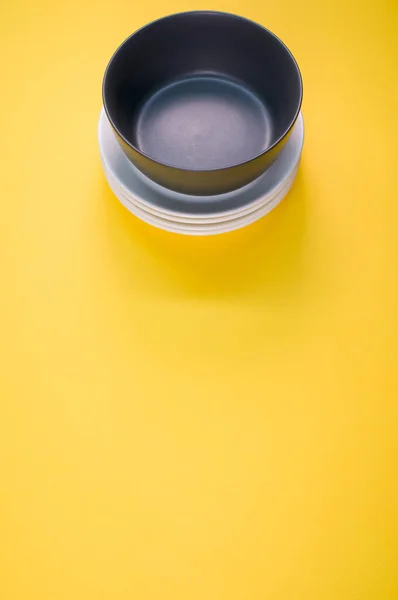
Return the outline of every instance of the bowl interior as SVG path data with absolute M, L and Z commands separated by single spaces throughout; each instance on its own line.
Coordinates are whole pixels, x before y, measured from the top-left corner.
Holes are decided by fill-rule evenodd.
M 112 58 L 105 74 L 103 90 L 105 108 L 114 127 L 125 141 L 139 152 L 156 161 L 185 169 L 205 170 L 212 168 L 223 168 L 248 161 L 270 148 L 284 136 L 294 122 L 300 109 L 302 91 L 301 76 L 294 58 L 284 44 L 270 32 L 257 24 L 237 16 L 214 12 L 194 12 L 173 15 L 151 23 L 131 36 L 121 45 Z

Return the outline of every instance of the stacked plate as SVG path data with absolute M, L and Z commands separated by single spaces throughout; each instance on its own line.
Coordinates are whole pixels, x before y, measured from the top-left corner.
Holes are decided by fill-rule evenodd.
M 295 178 L 299 164 L 304 140 L 304 126 L 301 112 L 287 142 L 275 162 L 258 178 L 249 184 L 234 191 L 210 196 L 189 195 L 170 190 L 151 180 L 135 167 L 125 154 L 117 140 L 104 110 L 102 110 L 99 123 L 99 144 L 102 164 L 106 178 L 114 194 L 129 211 L 142 220 L 158 228 L 172 232 L 189 235 L 204 235 L 219 234 L 241 228 L 256 221 L 268 213 L 281 201 L 290 189 Z

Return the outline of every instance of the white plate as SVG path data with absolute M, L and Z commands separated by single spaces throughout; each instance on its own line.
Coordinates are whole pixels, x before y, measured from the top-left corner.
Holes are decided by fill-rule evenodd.
M 249 214 L 277 196 L 297 168 L 300 159 L 304 136 L 303 120 L 301 113 L 285 147 L 276 161 L 262 176 L 247 186 L 229 193 L 204 197 L 184 195 L 162 187 L 149 179 L 133 166 L 124 154 L 115 137 L 104 111 L 102 110 L 98 130 L 101 159 L 104 167 L 112 179 L 112 189 L 122 192 L 124 196 L 137 204 L 139 208 L 145 209 L 162 218 L 183 219 L 185 223 L 202 222 L 216 223 L 226 219 Z
M 249 214 L 235 218 L 226 222 L 222 222 L 218 224 L 196 223 L 191 224 L 176 222 L 169 219 L 162 218 L 140 208 L 134 201 L 129 199 L 121 192 L 120 188 L 113 187 L 115 182 L 109 175 L 109 171 L 105 169 L 105 174 L 112 190 L 121 203 L 133 214 L 145 222 L 156 227 L 167 231 L 181 234 L 198 236 L 203 235 L 212 235 L 224 233 L 244 227 L 258 220 L 272 210 L 283 198 L 288 192 L 294 180 L 294 176 L 289 178 L 285 185 L 274 198 Z
M 119 184 L 105 164 L 103 164 L 104 172 L 111 188 L 118 197 L 122 196 L 126 200 L 144 212 L 146 212 L 150 215 L 184 226 L 196 226 L 200 227 L 204 225 L 216 225 L 231 222 L 239 218 L 249 216 L 270 203 L 279 196 L 282 191 L 293 183 L 298 166 L 294 171 L 273 194 L 264 198 L 254 206 L 238 214 L 232 214 L 227 216 L 207 218 L 203 218 L 197 220 L 187 217 L 174 216 L 167 213 L 158 211 L 151 206 L 138 201 L 123 189 Z
M 293 181 L 297 172 L 298 165 L 286 180 L 270 194 L 262 198 L 256 203 L 249 206 L 243 209 L 238 213 L 235 212 L 225 216 L 225 215 L 209 217 L 202 217 L 198 219 L 188 216 L 183 217 L 157 210 L 153 205 L 139 201 L 124 188 L 114 177 L 112 173 L 104 162 L 103 168 L 107 178 L 111 185 L 112 189 L 116 190 L 118 194 L 123 196 L 142 210 L 160 218 L 172 221 L 173 222 L 191 225 L 212 224 L 216 224 L 230 221 L 240 217 L 247 216 L 270 202 L 285 188 L 287 184 Z

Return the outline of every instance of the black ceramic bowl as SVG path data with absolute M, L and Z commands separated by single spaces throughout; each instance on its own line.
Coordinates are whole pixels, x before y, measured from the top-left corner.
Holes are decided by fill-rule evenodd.
M 279 155 L 299 114 L 302 100 L 302 80 L 296 61 L 288 49 L 274 34 L 252 21 L 230 14 L 208 11 L 195 11 L 168 16 L 147 25 L 126 39 L 112 57 L 106 70 L 103 83 L 103 101 L 107 115 L 122 148 L 133 164 L 151 179 L 168 188 L 188 194 L 209 195 L 231 191 L 251 182 L 265 171 Z

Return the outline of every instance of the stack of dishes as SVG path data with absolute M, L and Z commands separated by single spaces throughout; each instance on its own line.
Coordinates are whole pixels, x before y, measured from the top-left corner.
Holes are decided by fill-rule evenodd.
M 304 138 L 303 118 L 301 114 L 302 82 L 298 66 L 286 46 L 272 33 L 251 21 L 225 13 L 206 11 L 197 11 L 169 16 L 148 25 L 128 38 L 114 54 L 106 70 L 103 87 L 104 108 L 99 121 L 99 143 L 102 163 L 107 180 L 115 195 L 128 210 L 144 221 L 165 230 L 188 235 L 218 234 L 243 227 L 259 219 L 277 205 L 290 189 L 298 169 Z

